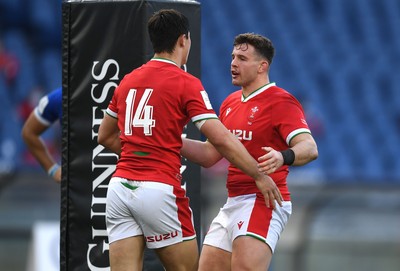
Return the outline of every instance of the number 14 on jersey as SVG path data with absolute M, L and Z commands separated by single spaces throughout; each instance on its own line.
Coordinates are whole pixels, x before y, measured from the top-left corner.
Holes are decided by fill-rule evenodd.
M 152 136 L 152 128 L 155 127 L 155 121 L 153 118 L 153 106 L 147 104 L 154 89 L 146 89 L 141 97 L 139 102 L 137 108 L 134 108 L 135 101 L 137 94 L 137 89 L 130 89 L 126 99 L 126 104 L 125 127 L 125 135 L 132 135 L 133 131 L 133 127 L 142 127 L 143 131 L 146 136 Z

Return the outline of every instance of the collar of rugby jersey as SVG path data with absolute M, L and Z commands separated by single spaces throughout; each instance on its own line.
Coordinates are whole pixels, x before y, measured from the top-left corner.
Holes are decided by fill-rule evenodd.
M 153 58 L 149 61 L 157 61 L 167 63 L 172 64 L 178 67 L 178 65 L 174 62 L 171 60 L 164 58 Z
M 249 95 L 246 97 L 245 97 L 242 92 L 241 100 L 242 102 L 246 102 L 252 98 L 265 91 L 271 87 L 274 86 L 276 86 L 276 84 L 275 82 L 271 82 L 261 87 L 254 91 Z

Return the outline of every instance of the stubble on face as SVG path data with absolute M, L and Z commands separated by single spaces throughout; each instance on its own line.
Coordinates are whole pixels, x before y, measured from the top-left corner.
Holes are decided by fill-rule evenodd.
M 232 77 L 232 84 L 236 86 L 245 86 L 250 83 L 255 79 L 256 75 L 256 71 L 253 71 L 256 60 L 254 54 L 251 47 L 246 43 L 235 45 L 232 55 L 231 73 Z

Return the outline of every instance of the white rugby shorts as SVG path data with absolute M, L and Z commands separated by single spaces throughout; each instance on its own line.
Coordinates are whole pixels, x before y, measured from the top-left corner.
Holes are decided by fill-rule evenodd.
M 115 241 L 134 236 L 144 235 L 145 240 L 148 248 L 160 248 L 184 241 L 194 239 L 196 235 L 193 224 L 193 218 L 192 211 L 189 206 L 189 199 L 186 197 L 184 188 L 179 188 L 159 182 L 141 181 L 133 181 L 117 177 L 113 177 L 110 181 L 107 194 L 106 213 L 106 218 L 107 230 L 110 244 Z
M 203 244 L 208 245 L 232 252 L 232 244 L 235 239 L 240 236 L 251 236 L 264 242 L 271 248 L 272 252 L 274 252 L 276 245 L 281 234 L 285 227 L 292 212 L 292 205 L 290 201 L 284 201 L 282 208 L 276 203 L 276 210 L 267 207 L 263 198 L 255 196 L 257 194 L 250 194 L 233 197 L 228 197 L 227 201 L 212 222 L 204 240 Z

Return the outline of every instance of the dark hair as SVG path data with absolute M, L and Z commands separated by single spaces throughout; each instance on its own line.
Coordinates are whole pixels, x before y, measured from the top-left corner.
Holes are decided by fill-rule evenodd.
M 234 46 L 236 46 L 242 44 L 249 44 L 253 46 L 259 55 L 267 60 L 269 64 L 271 64 L 275 53 L 275 50 L 271 40 L 261 35 L 252 33 L 243 33 L 245 34 L 240 34 L 235 37 L 234 42 Z
M 189 21 L 184 15 L 177 11 L 173 9 L 163 9 L 154 13 L 150 18 L 148 22 L 148 30 L 151 42 L 152 42 L 154 52 L 159 53 L 163 52 L 172 53 L 175 47 L 177 41 L 180 35 L 185 34 L 188 38 L 189 28 Z

